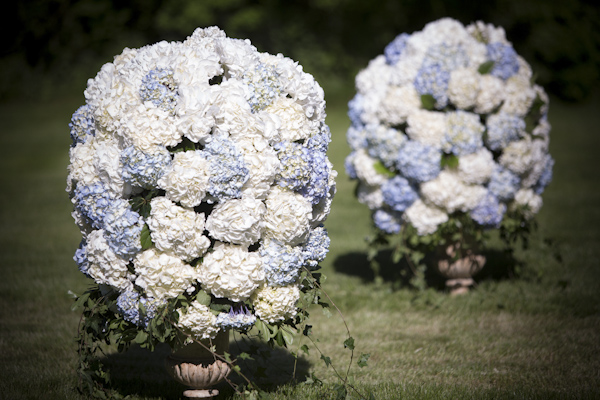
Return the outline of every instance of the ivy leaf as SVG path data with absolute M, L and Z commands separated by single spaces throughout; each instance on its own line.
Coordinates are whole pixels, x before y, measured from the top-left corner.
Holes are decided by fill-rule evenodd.
M 421 103 L 423 108 L 427 110 L 434 110 L 435 106 L 435 98 L 430 94 L 424 94 L 422 95 L 421 96 Z
M 368 365 L 367 362 L 370 357 L 370 353 L 362 353 L 359 358 L 357 362 L 358 366 L 362 368 L 367 366 Z
M 147 340 L 148 336 L 146 332 L 139 330 L 134 340 L 132 340 L 136 343 L 141 344 L 145 342 Z
M 350 350 L 354 350 L 355 346 L 355 341 L 353 337 L 350 337 L 346 339 L 343 344 L 344 344 L 344 348 L 348 348 Z
M 243 360 L 255 360 L 247 353 L 243 352 L 239 354 L 238 357 L 239 358 Z
M 330 357 L 326 356 L 322 354 L 320 358 L 323 360 L 327 368 L 328 367 L 331 365 L 331 361 Z
M 307 355 L 309 355 L 309 347 L 305 344 L 303 344 L 300 348 L 300 350 L 304 352 Z
M 142 229 L 140 236 L 142 249 L 143 250 L 149 249 L 153 244 L 151 237 L 149 228 L 147 224 L 146 223 Z
M 374 162 L 373 166 L 376 172 L 383 175 L 390 177 L 391 177 L 395 176 L 395 173 L 390 170 L 379 160 L 378 160 Z
M 483 63 L 479 66 L 478 71 L 482 76 L 491 72 L 495 64 L 493 60 L 490 60 Z

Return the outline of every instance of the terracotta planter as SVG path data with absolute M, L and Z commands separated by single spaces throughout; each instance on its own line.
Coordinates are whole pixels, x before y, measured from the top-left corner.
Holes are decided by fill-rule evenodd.
M 212 353 L 207 350 L 199 343 L 192 343 L 169 355 L 166 360 L 166 366 L 169 373 L 175 380 L 191 388 L 184 391 L 183 395 L 190 399 L 209 398 L 218 395 L 219 391 L 210 387 L 217 384 L 227 377 L 231 369 L 227 363 L 215 358 Z M 216 346 L 216 353 L 221 355 L 229 349 L 229 332 L 220 332 L 215 339 L 201 341 L 206 347 Z
M 443 276 L 447 278 L 446 285 L 450 290 L 452 294 L 463 294 L 468 292 L 470 287 L 474 284 L 473 276 L 482 269 L 486 261 L 485 256 L 476 253 L 476 249 L 471 248 L 465 249 L 461 249 L 461 243 L 455 243 L 438 250 L 436 264 L 438 270 Z

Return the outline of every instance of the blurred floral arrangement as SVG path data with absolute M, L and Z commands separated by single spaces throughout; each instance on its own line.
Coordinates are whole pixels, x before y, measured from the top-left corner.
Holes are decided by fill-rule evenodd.
M 308 315 L 308 305 L 320 302 L 318 265 L 326 256 L 330 241 L 322 224 L 327 218 L 335 191 L 335 172 L 326 154 L 331 135 L 325 120 L 324 92 L 315 80 L 290 58 L 259 52 L 248 40 L 230 39 L 217 27 L 198 29 L 183 42 L 161 42 L 137 49 L 126 49 L 112 61 L 104 65 L 85 91 L 86 103 L 74 113 L 70 125 L 72 142 L 66 189 L 74 206 L 72 214 L 83 238 L 74 257 L 81 271 L 96 284 L 83 295 L 77 297 L 77 305 L 85 307 L 80 353 L 92 354 L 97 348 L 95 341 L 117 344 L 122 348 L 133 342 L 152 348 L 161 341 L 176 347 L 194 340 L 213 338 L 219 331 L 234 330 L 244 333 L 255 325 L 264 339 L 283 345 L 290 342 L 294 330 Z M 93 368 L 90 359 L 82 359 L 80 373 Z
M 420 263 L 426 251 L 459 242 L 461 248 L 454 258 L 460 257 L 460 253 L 483 246 L 488 229 L 498 229 L 508 245 L 519 239 L 525 240 L 542 205 L 541 195 L 552 178 L 553 158 L 548 154 L 550 126 L 547 119 L 549 100 L 542 87 L 535 84 L 531 68 L 515 51 L 502 28 L 479 22 L 464 26 L 456 20 L 445 18 L 427 24 L 422 31 L 398 36 L 356 76 L 356 95 L 349 103 L 350 126 L 346 137 L 352 152 L 346 157 L 345 169 L 350 178 L 358 181 L 356 192 L 359 201 L 370 208 L 376 234 L 370 241 L 370 258 L 374 259 L 378 249 L 393 242 L 395 263 L 406 254 L 412 265 Z

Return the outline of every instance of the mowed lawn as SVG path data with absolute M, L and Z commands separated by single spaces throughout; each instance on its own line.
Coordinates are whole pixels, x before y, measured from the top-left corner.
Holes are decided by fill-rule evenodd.
M 497 399 L 571 399 L 600 398 L 600 169 L 597 164 L 600 147 L 600 101 L 596 100 L 578 106 L 551 100 L 551 153 L 556 161 L 553 181 L 544 194 L 544 206 L 538 216 L 539 231 L 531 237 L 530 249 L 515 254 L 522 267 L 515 273 L 510 273 L 512 262 L 503 257 L 497 246 L 488 250 L 488 267 L 477 278 L 477 287 L 465 296 L 449 296 L 431 275 L 431 289 L 419 292 L 398 279 L 400 268 L 382 258 L 382 275 L 376 280 L 367 264 L 364 238 L 370 234 L 369 211 L 353 197 L 354 184 L 344 175 L 344 159 L 348 152 L 344 134 L 348 126 L 345 102 L 328 104 L 328 120 L 333 136 L 329 155 L 338 173 L 338 191 L 326 224 L 331 240 L 331 250 L 323 265 L 326 291 L 341 311 L 356 342 L 355 357 L 349 373 L 360 394 L 372 393 L 376 399 Z M 70 290 L 81 294 L 89 283 L 71 259 L 81 237 L 70 215 L 71 205 L 64 190 L 70 141 L 68 125 L 71 115 L 83 98 L 63 98 L 47 104 L 0 104 L 0 328 L 0 399 L 86 399 L 76 391 L 77 346 L 75 339 L 80 314 L 71 311 Z M 332 385 L 337 382 L 331 369 L 320 358 L 320 353 L 311 345 L 310 355 L 299 358 L 295 383 L 287 373 L 292 371 L 294 359 L 288 351 L 274 350 L 273 364 L 263 365 L 273 385 L 267 387 L 273 399 L 335 398 Z M 171 382 L 160 366 L 164 351 L 153 355 L 135 348 L 129 354 L 109 356 L 118 390 L 134 399 L 178 399 L 182 388 Z M 316 307 L 311 314 L 314 336 L 321 351 L 331 359 L 336 369 L 345 374 L 350 353 L 342 344 L 347 336 L 342 319 L 335 312 L 329 318 Z M 322 387 L 301 383 L 310 372 L 325 382 Z M 360 368 L 355 364 L 360 353 L 370 353 L 368 367 Z M 297 337 L 290 351 L 298 353 L 303 338 Z M 231 392 L 223 385 L 220 399 L 233 398 Z M 256 367 L 250 363 L 243 368 L 250 373 Z

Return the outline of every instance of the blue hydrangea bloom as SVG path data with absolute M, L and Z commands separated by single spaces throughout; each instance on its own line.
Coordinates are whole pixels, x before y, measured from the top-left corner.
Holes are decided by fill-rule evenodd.
M 436 101 L 436 108 L 442 108 L 446 106 L 448 102 L 448 93 L 447 95 L 448 84 L 450 77 L 450 72 L 437 63 L 433 63 L 431 64 L 423 64 L 418 71 L 414 81 L 414 86 L 418 94 L 423 95 L 428 94 L 433 96 Z
M 486 144 L 492 151 L 498 151 L 506 147 L 510 142 L 520 139 L 521 133 L 526 129 L 526 124 L 524 120 L 518 116 L 502 112 L 489 117 L 486 122 L 487 130 Z
M 137 326 L 147 328 L 150 321 L 155 317 L 158 310 L 164 303 L 160 301 L 142 296 L 137 292 L 133 290 L 127 290 L 119 294 L 117 301 L 117 312 L 122 315 L 125 320 Z M 140 307 L 144 308 L 145 313 L 141 312 Z
M 384 55 L 388 64 L 393 65 L 397 63 L 400 58 L 402 53 L 406 47 L 407 42 L 410 37 L 410 35 L 406 33 L 401 33 L 403 34 L 397 35 L 395 39 L 386 46 L 384 50 Z
M 493 194 L 501 201 L 505 201 L 512 200 L 520 187 L 520 177 L 509 170 L 499 166 L 493 172 L 488 185 L 488 190 Z
M 429 94 L 433 96 L 436 101 L 436 108 L 444 108 L 448 102 L 447 90 L 451 71 L 458 68 L 467 66 L 469 61 L 467 53 L 463 50 L 461 46 L 452 46 L 442 43 L 441 44 L 430 47 L 425 56 L 422 64 L 415 78 L 414 83 L 415 88 L 420 95 Z
M 87 272 L 89 268 L 89 262 L 87 258 L 87 254 L 86 249 L 87 244 L 85 240 L 82 240 L 78 248 L 75 252 L 73 259 L 77 263 L 79 270 L 87 276 L 89 276 Z
M 470 213 L 471 218 L 480 225 L 489 228 L 498 228 L 503 218 L 504 213 L 506 209 L 505 205 L 500 203 L 495 195 L 488 191 L 488 192 Z
M 329 177 L 331 170 L 330 166 L 327 162 L 327 156 L 325 152 L 319 151 L 312 151 L 309 162 L 310 174 L 308 183 L 299 189 L 299 192 L 313 204 L 317 204 L 328 195 L 330 187 L 329 186 Z
M 308 139 L 305 144 L 307 148 L 325 153 L 327 152 L 329 144 L 331 141 L 331 133 L 330 129 L 326 123 L 322 123 L 318 132 L 313 133 Z
M 369 129 L 363 126 L 359 128 L 352 126 L 350 126 L 347 132 L 347 142 L 352 150 L 356 150 L 368 147 L 367 142 L 367 133 Z
M 517 73 L 519 69 L 519 65 L 516 51 L 515 51 L 511 45 L 499 42 L 487 44 L 487 55 L 490 60 L 494 61 L 493 67 L 490 73 L 495 76 L 501 79 L 506 80 Z
M 405 139 L 404 135 L 396 129 L 388 128 L 378 129 L 375 127 L 372 129 L 367 129 L 367 134 L 368 152 L 370 156 L 381 161 L 386 167 L 390 168 L 394 166 L 396 161 L 397 155 Z
M 157 186 L 157 182 L 161 177 L 171 162 L 171 156 L 168 150 L 163 147 L 159 151 L 154 154 L 148 154 L 138 149 L 133 146 L 129 146 L 123 150 L 121 154 L 122 172 L 122 177 L 124 181 L 132 185 L 150 189 Z
M 247 85 L 249 94 L 247 100 L 253 113 L 257 112 L 264 109 L 276 100 L 282 94 L 282 86 L 279 78 L 280 75 L 274 66 L 261 63 L 259 63 L 253 71 L 247 73 L 242 77 L 242 81 Z
M 401 226 L 401 219 L 400 214 L 395 212 L 382 209 L 377 209 L 373 214 L 373 221 L 377 229 L 389 234 L 396 234 L 400 232 Z
M 292 247 L 282 244 L 275 240 L 270 240 L 266 243 L 263 243 L 259 250 L 259 254 L 262 258 L 267 284 L 270 286 L 285 286 L 293 283 L 298 279 L 301 268 L 304 262 L 301 246 Z
M 418 141 L 408 140 L 402 147 L 399 152 L 396 162 L 397 169 L 401 172 L 404 177 L 416 182 L 425 182 L 435 178 L 440 173 L 441 169 L 440 163 L 441 161 L 441 151 L 431 146 L 426 145 Z
M 178 95 L 177 90 L 178 88 L 174 78 L 172 69 L 167 69 L 157 68 L 149 71 L 147 75 L 143 78 L 139 91 L 142 101 L 147 102 L 151 102 L 157 107 L 172 114 L 176 106 Z
M 326 229 L 322 226 L 317 227 L 310 232 L 306 242 L 302 247 L 302 253 L 305 265 L 311 270 L 316 269 L 319 263 L 324 260 L 329 250 L 330 242 Z
M 227 137 L 214 136 L 206 146 L 203 151 L 206 158 L 209 163 L 210 175 L 209 182 L 208 193 L 218 200 L 224 200 L 241 197 L 241 189 L 249 178 L 249 170 L 246 166 L 243 156 L 236 148 L 234 143 Z
M 104 236 L 112 250 L 118 255 L 127 260 L 131 260 L 141 249 L 141 232 L 144 225 L 143 218 L 136 212 L 132 210 L 129 202 L 123 199 L 116 199 L 110 203 L 106 210 L 104 221 Z
M 381 187 L 383 197 L 383 201 L 395 211 L 402 212 L 412 205 L 419 197 L 418 193 L 408 180 L 401 176 L 398 175 L 386 181 Z
M 541 195 L 547 185 L 551 182 L 553 177 L 553 173 L 554 159 L 548 154 L 546 157 L 544 169 L 540 177 L 534 186 L 533 189 L 536 194 Z
M 365 125 L 364 121 L 363 121 L 361 116 L 364 110 L 364 103 L 365 101 L 363 96 L 359 92 L 349 101 L 348 106 L 349 107 L 348 114 L 349 118 L 353 127 L 360 128 Z
M 277 153 L 281 166 L 276 178 L 279 185 L 293 190 L 299 190 L 309 184 L 311 176 L 311 163 L 312 155 L 310 150 L 299 143 L 293 142 L 279 142 L 273 146 Z
M 351 153 L 351 154 L 347 156 L 345 160 L 345 165 L 344 163 L 346 173 L 350 179 L 358 179 L 358 176 L 355 168 L 353 162 L 352 164 L 352 159 L 355 153 Z
M 91 185 L 86 185 L 78 184 L 73 193 L 74 208 L 78 211 L 85 217 L 94 229 L 102 229 L 104 226 L 104 218 L 107 209 L 113 199 L 111 195 L 106 190 L 104 186 L 100 181 Z
M 85 143 L 88 137 L 95 136 L 95 121 L 89 105 L 85 104 L 77 109 L 73 115 L 69 124 L 70 132 L 70 136 L 73 141 L 72 146 L 75 146 L 79 143 Z
M 244 306 L 238 306 L 240 307 L 232 306 L 228 313 L 222 313 L 218 314 L 216 320 L 216 324 L 223 330 L 229 329 L 246 330 L 252 327 L 256 321 L 256 317 Z
M 476 152 L 483 147 L 483 137 L 484 127 L 479 121 L 479 117 L 472 113 L 461 111 L 447 113 L 447 128 L 445 134 L 445 150 L 450 152 L 458 156 L 470 154 Z M 472 118 L 474 115 L 477 118 Z

